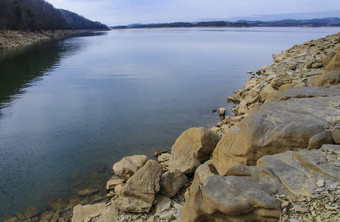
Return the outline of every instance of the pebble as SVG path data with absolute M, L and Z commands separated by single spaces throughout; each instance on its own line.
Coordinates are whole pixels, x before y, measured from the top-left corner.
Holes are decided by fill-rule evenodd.
M 325 183 L 325 181 L 323 180 L 318 180 L 316 184 L 318 186 L 316 187 L 320 187 L 318 188 L 324 187 Z

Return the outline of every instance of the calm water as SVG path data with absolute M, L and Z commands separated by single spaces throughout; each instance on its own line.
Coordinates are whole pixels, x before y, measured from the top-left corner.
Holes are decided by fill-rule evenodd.
M 0 220 L 5 216 L 24 210 L 28 206 L 44 207 L 49 199 L 70 196 L 75 190 L 97 181 L 104 189 L 105 182 L 101 179 L 100 174 L 110 173 L 112 164 L 124 156 L 135 154 L 152 154 L 154 150 L 169 149 L 183 130 L 195 126 L 212 127 L 218 120 L 217 114 L 210 113 L 212 109 L 227 105 L 224 100 L 235 90 L 242 87 L 244 82 L 249 78 L 245 71 L 255 71 L 263 65 L 272 63 L 271 55 L 294 45 L 340 31 L 339 29 L 266 28 L 234 29 L 196 28 L 198 29 L 184 29 L 118 30 L 91 36 L 76 37 L 57 42 L 50 42 L 23 49 L 0 52 Z

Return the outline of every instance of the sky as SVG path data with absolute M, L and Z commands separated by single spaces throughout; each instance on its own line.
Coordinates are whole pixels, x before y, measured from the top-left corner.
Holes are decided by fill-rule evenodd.
M 123 25 L 137 23 L 156 23 L 167 22 L 186 21 L 190 22 L 199 21 L 207 19 L 224 19 L 234 17 L 246 17 L 258 15 L 286 14 L 293 13 L 302 13 L 319 12 L 335 10 L 340 10 L 340 0 L 45 0 L 58 8 L 63 8 L 77 13 L 85 17 L 95 21 L 99 21 L 107 25 Z

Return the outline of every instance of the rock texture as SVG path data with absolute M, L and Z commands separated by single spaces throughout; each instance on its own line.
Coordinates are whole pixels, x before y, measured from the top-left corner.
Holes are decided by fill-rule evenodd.
M 149 160 L 144 166 L 133 175 L 121 189 L 118 194 L 118 197 L 115 202 L 118 208 L 124 211 L 141 213 L 142 212 L 148 212 L 151 208 L 156 195 L 160 189 L 160 184 L 159 184 L 162 173 L 162 166 L 153 160 Z
M 161 194 L 162 194 L 167 197 L 171 197 L 170 198 L 176 195 L 179 190 L 188 182 L 188 178 L 185 175 L 185 174 L 178 170 L 173 171 L 175 172 L 165 172 L 162 176 L 160 182 L 161 190 Z
M 132 155 L 134 156 L 130 156 L 122 158 L 123 159 L 113 165 L 113 170 L 116 175 L 126 180 L 130 178 L 133 174 L 137 172 L 137 170 L 141 168 L 146 163 L 148 159 L 147 156 L 143 155 Z
M 209 130 L 202 128 L 191 128 L 182 133 L 182 134 L 176 141 L 172 148 L 171 157 L 169 165 L 169 170 L 174 171 L 179 170 L 185 174 L 191 173 L 203 162 L 209 159 L 211 154 L 220 138 L 218 135 Z
M 90 222 L 88 221 L 95 222 L 101 222 L 116 221 L 118 214 L 118 210 L 115 205 L 110 203 L 111 204 L 107 205 L 104 203 L 97 203 L 99 204 L 87 205 L 78 205 L 73 208 L 73 213 L 72 222 Z
M 321 189 L 317 190 L 316 184 L 321 180 L 332 184 L 333 189 L 339 189 L 334 184 L 340 183 L 340 167 L 333 163 L 339 158 L 340 146 L 332 145 L 324 145 L 320 150 L 310 150 L 292 151 L 264 157 L 258 160 L 257 166 L 235 166 L 229 169 L 225 176 L 214 175 L 200 180 L 200 183 L 194 182 L 186 194 L 186 203 L 185 203 L 182 216 L 184 221 L 276 221 L 280 218 L 281 210 L 281 203 L 274 195 L 283 195 L 290 198 L 295 199 L 302 195 L 310 197 L 314 195 L 315 190 L 320 191 L 326 189 Z
M 294 89 L 292 93 L 288 91 L 285 95 L 283 100 L 263 104 L 260 108 L 242 120 L 239 124 L 234 126 L 227 130 L 224 136 L 218 144 L 213 154 L 213 162 L 220 175 L 225 175 L 229 168 L 235 165 L 254 165 L 259 158 L 263 156 L 283 152 L 287 150 L 295 150 L 307 148 L 312 137 L 311 148 L 317 148 L 325 142 L 333 143 L 329 136 L 325 131 L 331 129 L 340 119 L 340 91 L 337 89 L 313 88 L 308 90 L 308 97 L 301 96 L 307 87 L 300 87 Z M 326 137 L 313 137 L 321 133 Z
M 36 31 L 38 32 L 26 31 L 4 30 L 0 30 L 0 49 L 19 47 L 31 45 L 35 43 L 36 43 L 53 39 L 59 39 L 78 34 L 85 33 L 93 32 L 94 31 L 84 30 L 65 30 L 43 31 Z

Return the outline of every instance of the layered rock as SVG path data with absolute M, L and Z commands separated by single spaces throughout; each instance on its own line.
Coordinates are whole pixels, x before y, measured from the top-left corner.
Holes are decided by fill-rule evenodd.
M 160 179 L 163 172 L 162 167 L 159 163 L 153 160 L 148 160 L 148 162 L 129 179 L 126 184 L 122 187 L 118 193 L 118 197 L 115 201 L 118 208 L 124 211 L 141 213 L 139 212 L 149 212 L 151 208 L 156 195 L 160 190 Z
M 296 150 L 308 147 L 312 137 L 316 135 L 332 128 L 340 119 L 340 91 L 336 89 L 299 87 L 280 95 L 286 100 L 282 100 L 263 104 L 257 111 L 246 117 L 238 124 L 227 130 L 223 138 L 221 139 L 213 153 L 213 162 L 220 175 L 225 175 L 229 168 L 235 165 L 254 165 L 259 158 L 263 156 L 283 152 L 287 150 Z M 332 140 L 326 138 L 325 141 L 333 144 Z M 311 142 L 314 144 L 317 139 L 314 138 Z M 314 149 L 319 147 L 310 147 Z
M 218 135 L 211 131 L 204 128 L 191 128 L 182 133 L 177 139 L 175 143 L 172 148 L 171 157 L 169 165 L 169 170 L 172 171 L 178 170 L 186 174 L 192 173 L 199 165 L 210 158 L 211 154 L 220 138 Z
M 225 176 L 213 175 L 203 178 L 195 176 L 195 180 L 186 194 L 186 202 L 184 206 L 182 215 L 184 221 L 277 221 L 281 213 L 281 203 L 274 195 L 283 195 L 288 197 L 294 199 L 301 195 L 312 197 L 317 186 L 318 180 L 326 181 L 330 184 L 335 184 L 340 182 L 340 167 L 334 163 L 340 155 L 340 145 L 325 145 L 319 150 L 310 150 L 292 151 L 264 157 L 259 160 L 257 166 L 235 166 L 229 169 Z

